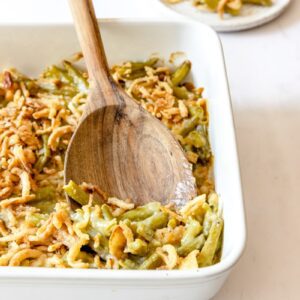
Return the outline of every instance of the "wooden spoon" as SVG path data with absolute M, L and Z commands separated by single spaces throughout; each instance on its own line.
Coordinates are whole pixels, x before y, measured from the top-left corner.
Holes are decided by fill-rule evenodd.
M 110 195 L 124 199 L 129 198 L 139 205 L 154 201 L 158 201 L 164 204 L 172 201 L 180 207 L 195 195 L 195 183 L 191 168 L 180 146 L 171 133 L 163 124 L 138 105 L 115 83 L 110 74 L 92 2 L 88 0 L 69 0 L 79 39 L 85 59 L 90 79 L 90 90 L 87 104 L 82 118 L 70 142 L 65 159 L 65 183 L 72 179 L 79 184 L 83 182 L 91 183 L 100 187 Z

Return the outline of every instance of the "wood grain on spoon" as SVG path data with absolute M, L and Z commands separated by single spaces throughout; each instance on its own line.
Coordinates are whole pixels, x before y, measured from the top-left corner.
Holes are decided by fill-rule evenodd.
M 115 83 L 110 74 L 97 22 L 91 0 L 70 0 L 74 21 L 90 78 L 90 90 L 88 100 L 84 114 L 71 140 L 66 154 L 65 165 L 65 180 L 66 184 L 71 179 L 78 183 L 86 182 L 98 185 L 110 195 L 116 196 L 122 199 L 130 198 L 137 204 L 142 204 L 152 201 L 158 201 L 164 204 L 173 201 L 180 207 L 195 195 L 195 186 L 191 168 L 180 146 L 166 127 L 137 104 Z

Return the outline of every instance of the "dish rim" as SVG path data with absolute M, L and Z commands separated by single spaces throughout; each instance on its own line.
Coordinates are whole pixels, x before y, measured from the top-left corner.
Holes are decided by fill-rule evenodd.
M 157 283 L 163 285 L 166 280 L 182 280 L 187 281 L 203 279 L 205 280 L 220 277 L 227 272 L 237 263 L 243 252 L 246 244 L 246 222 L 239 163 L 236 140 L 234 119 L 233 118 L 232 105 L 223 49 L 220 39 L 215 30 L 203 23 L 197 21 L 184 19 L 176 20 L 172 19 L 150 18 L 141 19 L 137 18 L 98 18 L 98 22 L 104 23 L 135 24 L 175 24 L 202 27 L 216 40 L 220 52 L 222 63 L 222 67 L 220 70 L 225 81 L 226 89 L 225 101 L 228 101 L 230 113 L 230 121 L 233 131 L 233 147 L 236 151 L 235 156 L 235 164 L 237 168 L 238 182 L 238 186 L 240 202 L 240 217 L 241 225 L 239 238 L 226 257 L 214 265 L 193 270 L 131 270 L 75 269 L 65 269 L 42 267 L 18 267 L 0 266 L 0 279 L 50 279 L 69 279 L 92 280 L 104 279 L 106 280 L 119 279 L 141 281 L 146 279 L 157 280 Z M 69 26 L 73 24 L 69 22 L 45 23 L 15 23 L 0 24 L 0 27 L 46 27 Z

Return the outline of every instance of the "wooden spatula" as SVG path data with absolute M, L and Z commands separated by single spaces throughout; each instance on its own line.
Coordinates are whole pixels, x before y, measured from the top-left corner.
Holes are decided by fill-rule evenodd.
M 151 201 L 158 201 L 164 204 L 173 201 L 179 208 L 195 195 L 195 186 L 191 168 L 180 146 L 171 133 L 163 124 L 138 105 L 116 84 L 110 75 L 105 53 L 92 3 L 90 0 L 69 0 L 77 32 L 87 67 L 90 79 L 90 90 L 87 104 L 82 118 L 72 138 L 67 151 L 65 161 L 65 183 L 72 179 L 79 184 L 83 182 L 91 183 L 99 186 L 110 195 L 124 199 L 129 198 L 137 204 L 144 204 Z

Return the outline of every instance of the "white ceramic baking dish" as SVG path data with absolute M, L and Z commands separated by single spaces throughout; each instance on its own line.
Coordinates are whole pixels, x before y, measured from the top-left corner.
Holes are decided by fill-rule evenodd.
M 181 22 L 119 20 L 102 20 L 102 30 L 106 51 L 110 64 L 130 59 L 134 60 L 145 59 L 154 52 L 166 58 L 174 51 L 184 51 L 189 59 L 193 62 L 192 77 L 196 84 L 205 87 L 209 101 L 210 123 L 210 137 L 215 159 L 214 168 L 216 187 L 222 202 L 225 222 L 223 255 L 221 262 L 213 266 L 191 271 L 131 271 L 31 268 L 13 267 L 0 267 L 0 299 L 33 299 L 54 300 L 65 299 L 80 300 L 84 299 L 161 300 L 204 300 L 212 298 L 218 291 L 241 254 L 245 244 L 245 222 L 238 161 L 230 99 L 221 45 L 220 41 L 214 31 L 208 27 L 197 23 Z M 79 50 L 77 39 L 72 25 L 6 26 L 0 25 L 0 68 L 14 66 L 26 74 L 37 75 L 47 65 L 58 62 L 62 59 Z

